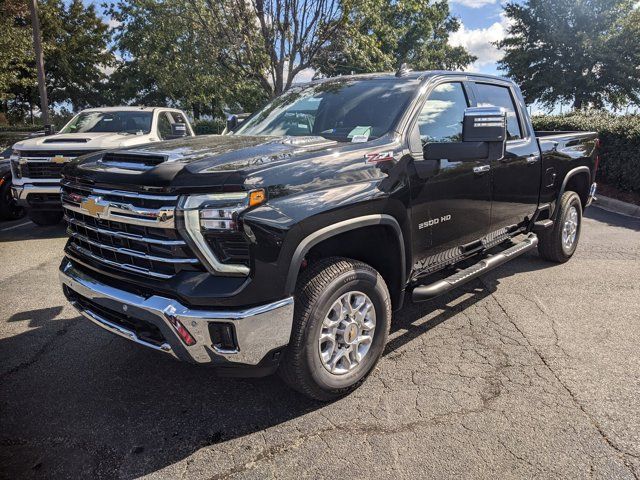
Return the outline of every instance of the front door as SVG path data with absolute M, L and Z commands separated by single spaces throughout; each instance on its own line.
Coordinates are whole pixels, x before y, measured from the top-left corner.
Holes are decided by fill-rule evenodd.
M 415 174 L 410 177 L 411 188 L 414 273 L 425 273 L 460 257 L 464 246 L 471 244 L 487 234 L 490 221 L 491 197 L 491 178 L 487 159 L 460 162 L 453 159 L 430 160 L 417 158 L 414 162 Z M 416 120 L 423 146 L 431 142 L 461 142 L 465 108 L 470 107 L 469 92 L 464 81 L 437 84 L 429 94 Z
M 504 158 L 491 163 L 492 193 L 491 232 L 497 232 L 504 228 L 522 224 L 526 219 L 530 219 L 538 206 L 542 164 L 539 154 L 539 150 L 533 132 L 529 132 L 523 116 L 524 104 L 518 108 L 518 103 L 514 101 L 516 97 L 508 84 L 501 85 L 477 82 L 472 85 L 479 106 L 496 106 L 504 108 L 507 114 L 507 140 Z

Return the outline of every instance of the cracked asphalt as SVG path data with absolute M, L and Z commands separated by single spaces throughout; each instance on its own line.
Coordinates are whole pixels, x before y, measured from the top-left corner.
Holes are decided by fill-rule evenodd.
M 287 389 L 277 378 L 239 379 L 216 378 L 205 368 L 182 364 L 106 333 L 78 316 L 64 301 L 56 276 L 64 240 L 63 227 L 41 229 L 24 221 L 0 224 L 0 428 L 0 478 L 20 478 L 342 478 L 640 478 L 640 221 L 591 207 L 585 218 L 579 248 L 570 263 L 552 266 L 531 253 L 438 300 L 408 306 L 395 315 L 390 342 L 382 360 L 364 385 L 352 395 L 329 405 L 316 404 Z

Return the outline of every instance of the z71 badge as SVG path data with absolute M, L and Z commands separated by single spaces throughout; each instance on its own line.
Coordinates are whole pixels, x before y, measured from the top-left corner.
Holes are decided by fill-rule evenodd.
M 418 225 L 418 229 L 421 229 L 431 227 L 444 222 L 451 220 L 452 216 L 449 214 L 450 215 L 446 215 L 439 217 L 441 218 L 433 218 L 421 223 Z

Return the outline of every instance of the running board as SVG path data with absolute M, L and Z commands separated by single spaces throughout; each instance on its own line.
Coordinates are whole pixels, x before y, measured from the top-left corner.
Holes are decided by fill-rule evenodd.
M 538 243 L 538 238 L 535 233 L 530 233 L 526 238 L 516 244 L 501 252 L 481 260 L 477 263 L 446 278 L 428 285 L 419 286 L 414 289 L 412 293 L 412 298 L 414 302 L 426 301 L 443 294 L 515 258 L 535 248 Z

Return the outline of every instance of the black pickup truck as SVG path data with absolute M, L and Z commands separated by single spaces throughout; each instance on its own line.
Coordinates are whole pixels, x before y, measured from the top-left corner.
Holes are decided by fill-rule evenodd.
M 106 330 L 187 362 L 212 364 L 221 374 L 262 375 L 278 372 L 289 385 L 315 399 L 329 400 L 348 393 L 363 381 L 383 352 L 393 313 L 407 301 L 426 301 L 536 247 L 545 259 L 563 263 L 573 255 L 579 239 L 582 214 L 594 196 L 598 140 L 595 133 L 563 132 L 534 132 L 519 90 L 513 82 L 493 76 L 437 71 L 340 77 L 297 86 L 270 102 L 227 135 L 199 137 L 84 156 L 68 164 L 63 171 L 62 196 L 69 236 L 59 274 L 68 300 L 85 316 Z

